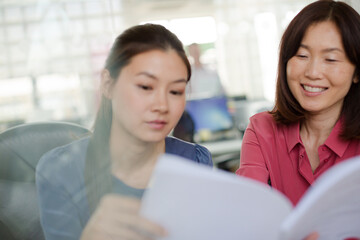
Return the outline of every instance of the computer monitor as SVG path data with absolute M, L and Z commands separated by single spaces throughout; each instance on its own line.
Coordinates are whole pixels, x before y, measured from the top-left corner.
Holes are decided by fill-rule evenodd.
M 231 115 L 228 110 L 227 101 L 227 96 L 218 96 L 220 97 L 215 97 L 200 99 L 196 99 L 188 100 L 186 106 L 186 110 L 190 115 L 194 121 L 195 129 L 195 134 L 197 134 L 204 131 L 211 135 L 224 131 L 229 130 L 233 128 L 233 120 Z

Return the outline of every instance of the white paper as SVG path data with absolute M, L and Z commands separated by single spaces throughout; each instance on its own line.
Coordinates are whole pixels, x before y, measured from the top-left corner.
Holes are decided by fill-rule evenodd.
M 291 210 L 292 206 L 289 200 L 280 193 L 261 183 L 223 171 L 200 165 L 173 155 L 164 155 L 159 160 L 155 170 L 150 188 L 144 195 L 142 206 L 142 215 L 160 224 L 166 228 L 170 235 L 165 240 L 215 240 L 224 239 L 228 240 L 249 239 L 278 239 L 278 230 L 281 223 Z
M 339 164 L 330 169 L 321 176 L 312 186 L 304 196 L 291 214 L 284 222 L 281 228 L 283 232 L 281 236 L 283 240 L 292 239 L 303 239 L 307 233 L 315 231 L 319 233 L 319 240 L 335 240 L 344 239 L 350 237 L 360 237 L 360 157 L 358 157 Z
M 215 240 L 224 239 L 228 240 L 249 239 L 288 240 L 301 240 L 309 234 L 315 231 L 319 233 L 321 240 L 344 239 L 348 237 L 360 237 L 360 156 L 340 163 L 333 167 L 321 176 L 313 185 L 300 201 L 293 211 L 289 200 L 280 193 L 262 184 L 252 180 L 240 177 L 230 173 L 210 168 L 173 155 L 164 155 L 159 160 L 154 172 L 150 190 L 145 193 L 142 206 L 142 214 L 165 227 L 170 234 L 165 240 Z

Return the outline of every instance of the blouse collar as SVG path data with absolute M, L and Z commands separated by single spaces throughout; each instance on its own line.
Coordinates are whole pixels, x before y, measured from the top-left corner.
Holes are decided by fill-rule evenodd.
M 340 118 L 336 123 L 329 136 L 326 140 L 324 144 L 325 145 L 340 157 L 342 157 L 346 150 L 348 146 L 349 142 L 344 140 L 340 137 L 341 131 L 342 130 L 343 118 Z M 298 144 L 302 144 L 301 138 L 300 135 L 300 123 L 296 123 L 289 125 L 284 129 L 287 143 L 288 152 L 291 152 L 296 145 Z

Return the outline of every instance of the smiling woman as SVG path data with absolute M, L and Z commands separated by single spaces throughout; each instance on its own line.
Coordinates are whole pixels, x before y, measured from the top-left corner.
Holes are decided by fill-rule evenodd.
M 37 181 L 40 204 L 41 221 L 46 239 L 150 239 L 166 235 L 166 230 L 160 226 L 141 217 L 138 212 L 142 195 L 146 191 L 151 174 L 159 156 L 164 153 L 175 154 L 199 163 L 212 166 L 211 153 L 204 147 L 167 136 L 180 119 L 185 107 L 185 89 L 191 73 L 190 65 L 184 51 L 182 44 L 175 35 L 162 26 L 153 24 L 133 26 L 121 34 L 113 45 L 101 75 L 101 83 L 102 99 L 96 120 L 93 135 L 70 144 L 53 150 L 42 157 L 37 167 Z
M 326 171 L 338 163 L 360 154 L 360 86 L 359 82 L 360 74 L 360 15 L 352 8 L 344 2 L 329 0 L 321 0 L 310 4 L 300 11 L 290 23 L 283 35 L 280 48 L 275 108 L 270 112 L 263 112 L 252 117 L 244 135 L 241 151 L 240 165 L 237 174 L 258 180 L 277 189 L 286 195 L 295 205 L 311 185 Z
M 359 103 L 360 91 L 358 81 L 360 63 L 359 59 L 360 53 L 359 47 L 360 33 L 360 17 L 358 13 L 345 3 L 324 0 L 313 3 L 304 8 L 292 21 L 285 32 L 281 41 L 275 109 L 270 113 L 262 113 L 253 117 L 244 137 L 243 141 L 240 167 L 237 173 L 241 175 L 251 176 L 267 183 L 270 178 L 272 185 L 278 188 L 290 197 L 295 204 L 309 186 L 325 171 L 333 165 L 352 156 L 360 154 L 360 134 Z M 297 191 L 292 190 L 292 183 L 286 187 L 283 182 L 295 181 L 292 176 L 297 176 Z M 252 143 L 252 138 L 257 136 L 266 142 L 255 147 Z M 280 176 L 282 171 L 290 172 L 290 168 L 294 173 L 288 176 L 284 175 Z M 261 151 L 264 156 L 255 156 L 258 151 L 264 148 L 268 150 Z M 258 171 L 249 168 L 256 163 Z M 275 148 L 279 150 L 274 152 L 269 150 Z M 277 171 L 269 173 L 269 168 Z M 281 142 L 276 140 L 282 135 Z M 348 126 L 353 126 L 350 132 Z M 267 128 L 261 131 L 257 128 Z M 268 141 L 268 137 L 275 141 Z M 274 126 L 271 131 L 269 126 Z
M 306 32 L 296 55 L 289 60 L 287 66 L 288 84 L 291 91 L 303 109 L 314 114 L 323 115 L 332 118 L 336 121 L 341 111 L 344 99 L 348 92 L 353 82 L 357 84 L 358 80 L 355 74 L 355 65 L 349 60 L 343 47 L 341 35 L 336 25 L 330 21 L 325 21 L 310 26 Z

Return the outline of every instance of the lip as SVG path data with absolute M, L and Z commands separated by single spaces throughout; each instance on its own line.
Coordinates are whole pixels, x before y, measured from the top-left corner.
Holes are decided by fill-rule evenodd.
M 307 84 L 301 84 L 301 88 L 303 92 L 306 96 L 311 96 L 309 97 L 317 96 L 321 95 L 328 90 L 328 87 L 318 86 Z
M 147 123 L 150 127 L 151 128 L 156 130 L 160 130 L 164 128 L 167 123 L 166 121 L 160 120 L 155 120 L 153 121 L 148 121 Z

